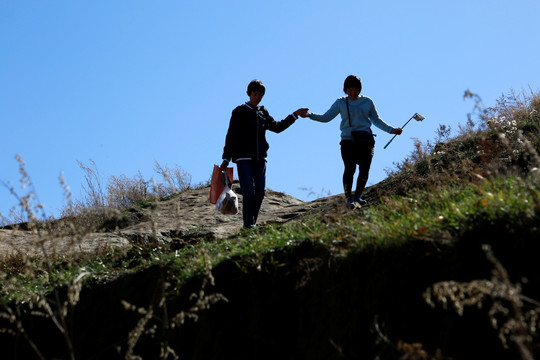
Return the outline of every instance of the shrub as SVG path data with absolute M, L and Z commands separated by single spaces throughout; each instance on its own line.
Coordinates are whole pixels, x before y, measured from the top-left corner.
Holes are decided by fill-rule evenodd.
M 143 201 L 150 199 L 152 195 L 149 191 L 148 181 L 147 183 L 140 172 L 132 178 L 129 178 L 124 175 L 118 176 L 120 177 L 114 176 L 109 177 L 107 187 L 107 193 L 106 197 L 107 201 L 107 205 L 115 209 L 120 209 L 129 207 L 137 204 Z

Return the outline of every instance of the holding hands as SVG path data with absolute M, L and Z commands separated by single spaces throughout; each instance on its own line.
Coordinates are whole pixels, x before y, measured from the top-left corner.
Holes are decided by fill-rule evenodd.
M 308 115 L 308 108 L 301 108 L 297 110 L 294 113 L 295 116 L 299 116 L 303 118 L 306 118 Z
M 299 108 L 299 109 L 293 112 L 294 116 L 296 117 L 300 117 L 304 118 L 308 117 L 308 108 Z M 225 171 L 229 165 L 230 158 L 229 160 L 226 160 L 224 159 L 220 166 L 221 171 Z M 289 126 L 291 124 L 288 124 L 285 128 Z

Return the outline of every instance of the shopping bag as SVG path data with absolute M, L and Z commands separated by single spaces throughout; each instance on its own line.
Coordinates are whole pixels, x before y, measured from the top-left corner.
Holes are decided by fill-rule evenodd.
M 234 215 L 238 213 L 238 196 L 230 189 L 228 181 L 222 193 L 219 197 L 216 203 L 216 209 L 225 215 Z
M 222 193 L 224 189 L 225 185 L 225 178 L 224 173 L 218 165 L 214 165 L 211 181 L 210 192 L 209 199 L 211 204 L 216 204 L 217 200 Z M 233 179 L 233 167 L 227 167 L 226 172 L 232 185 Z

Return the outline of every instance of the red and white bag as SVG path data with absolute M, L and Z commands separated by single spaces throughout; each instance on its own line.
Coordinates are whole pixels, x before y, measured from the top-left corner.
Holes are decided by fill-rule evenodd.
M 211 204 L 216 204 L 219 197 L 222 193 L 225 187 L 225 180 L 224 173 L 218 165 L 214 165 L 211 181 L 209 200 Z M 233 180 L 233 169 L 234 168 L 230 167 L 225 169 L 231 184 Z

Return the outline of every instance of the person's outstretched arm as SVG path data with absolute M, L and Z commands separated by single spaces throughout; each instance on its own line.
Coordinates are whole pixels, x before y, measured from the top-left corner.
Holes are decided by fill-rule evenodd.
M 303 114 L 307 114 L 308 108 L 302 108 L 295 111 L 284 119 L 280 121 L 274 120 L 269 114 L 267 110 L 263 108 L 264 113 L 267 118 L 268 131 L 269 130 L 276 133 L 280 133 L 286 129 L 295 122 L 297 118 Z
M 308 113 L 307 112 L 307 117 L 308 117 L 312 120 L 320 122 L 328 122 L 335 118 L 340 112 L 339 105 L 339 100 L 338 98 L 332 105 L 324 114 Z

